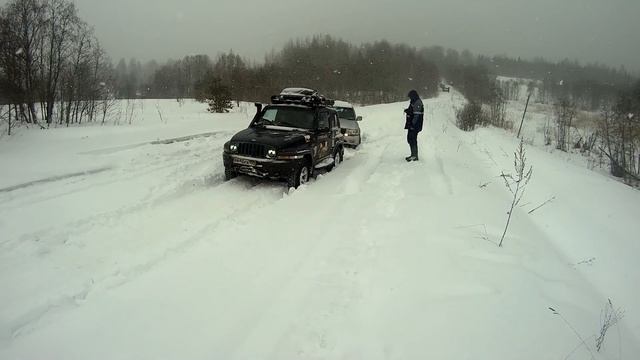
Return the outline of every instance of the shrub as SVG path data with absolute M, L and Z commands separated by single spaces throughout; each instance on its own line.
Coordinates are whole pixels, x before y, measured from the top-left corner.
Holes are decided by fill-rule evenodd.
M 465 131 L 471 131 L 475 129 L 478 125 L 483 126 L 487 123 L 485 114 L 484 114 L 481 103 L 477 102 L 470 102 L 457 112 L 457 126 L 461 129 Z

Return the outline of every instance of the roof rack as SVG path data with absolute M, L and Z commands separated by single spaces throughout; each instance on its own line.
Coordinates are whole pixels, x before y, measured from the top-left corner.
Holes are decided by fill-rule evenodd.
M 270 101 L 274 104 L 294 104 L 310 106 L 333 106 L 334 100 L 328 99 L 321 95 L 315 90 L 304 88 L 286 88 L 278 95 L 273 95 Z
M 318 95 L 318 92 L 315 90 L 307 88 L 286 88 L 282 90 L 280 94 L 283 95 L 305 95 L 307 96 Z

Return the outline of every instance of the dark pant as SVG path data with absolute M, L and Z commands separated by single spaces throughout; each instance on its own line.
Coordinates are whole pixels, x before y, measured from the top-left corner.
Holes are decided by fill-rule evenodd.
M 418 147 L 417 140 L 418 132 L 413 130 L 408 130 L 407 137 L 407 141 L 410 147 L 411 151 L 411 156 L 418 157 Z

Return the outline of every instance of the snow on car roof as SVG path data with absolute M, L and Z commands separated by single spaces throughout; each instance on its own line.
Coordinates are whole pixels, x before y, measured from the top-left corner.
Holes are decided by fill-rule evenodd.
M 305 88 L 286 88 L 281 91 L 281 94 L 305 95 L 316 95 L 317 91 L 311 89 Z
M 349 108 L 353 108 L 353 105 L 350 103 L 343 101 L 335 100 L 333 107 L 340 107 Z

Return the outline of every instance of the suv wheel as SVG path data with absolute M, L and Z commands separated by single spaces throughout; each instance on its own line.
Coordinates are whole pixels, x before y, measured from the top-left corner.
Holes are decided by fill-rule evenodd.
M 334 168 L 338 167 L 343 160 L 344 156 L 344 149 L 341 147 L 337 149 L 336 150 L 333 156 L 333 160 L 334 160 L 333 164 L 329 165 L 327 169 L 328 171 L 332 171 Z
M 288 187 L 298 188 L 299 186 L 308 182 L 311 175 L 310 170 L 310 166 L 307 164 L 302 164 L 296 171 L 292 173 L 288 179 Z

